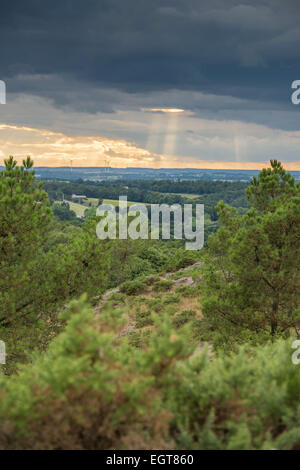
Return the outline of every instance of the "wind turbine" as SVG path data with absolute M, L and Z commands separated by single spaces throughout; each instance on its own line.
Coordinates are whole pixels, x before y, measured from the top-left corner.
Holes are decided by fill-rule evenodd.
M 109 172 L 109 166 L 110 162 L 107 158 L 105 161 L 105 172 Z

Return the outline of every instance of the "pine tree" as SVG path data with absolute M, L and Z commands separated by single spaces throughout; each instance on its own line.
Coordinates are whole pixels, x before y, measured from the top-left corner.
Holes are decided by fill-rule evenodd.
M 300 199 L 299 190 L 292 177 L 286 173 L 279 162 L 271 162 L 272 168 L 261 172 L 258 178 L 253 180 L 247 192 L 250 201 L 253 205 L 245 215 L 239 216 L 236 210 L 220 202 L 217 208 L 221 223 L 221 227 L 217 233 L 209 238 L 209 246 L 206 257 L 205 280 L 206 287 L 203 303 L 204 316 L 211 326 L 217 326 L 222 332 L 223 339 L 248 340 L 250 336 L 255 339 L 273 337 L 280 335 L 288 335 L 292 328 L 297 332 L 300 324 Z
M 1 222 L 0 233 L 0 301 L 1 305 L 0 326 L 10 324 L 13 318 L 29 306 L 35 286 L 34 285 L 35 280 L 34 269 L 47 229 L 51 216 L 47 194 L 42 189 L 42 183 L 36 183 L 32 160 L 28 157 L 23 161 L 23 165 L 19 167 L 12 156 L 5 160 L 5 169 L 0 174 L 0 218 Z
M 257 178 L 255 176 L 251 181 L 251 183 L 246 192 L 248 201 L 255 209 L 262 213 L 268 211 L 275 210 L 279 203 L 289 200 L 293 196 L 300 195 L 300 185 L 295 183 L 294 177 L 290 174 L 286 172 L 281 163 L 276 160 L 270 160 L 270 164 L 271 168 L 263 169 L 259 174 Z

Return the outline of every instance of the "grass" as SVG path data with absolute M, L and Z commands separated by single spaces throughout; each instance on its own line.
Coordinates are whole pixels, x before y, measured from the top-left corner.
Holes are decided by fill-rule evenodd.
M 87 208 L 87 206 L 72 202 L 73 201 L 65 200 L 65 202 L 67 202 L 69 204 L 70 210 L 74 211 L 77 216 L 84 216 L 84 213 Z M 61 201 L 54 201 L 60 204 L 63 202 Z
M 91 203 L 92 205 L 92 207 L 97 207 L 98 205 L 98 203 L 99 199 L 97 198 L 87 198 L 87 207 L 89 207 L 88 204 Z
M 170 195 L 177 195 L 188 198 L 192 199 L 199 198 L 202 196 L 198 194 L 186 193 L 167 193 Z
M 107 199 L 103 199 L 103 204 L 110 204 L 114 206 L 114 207 L 119 205 L 119 200 Z M 127 205 L 130 206 L 136 204 L 142 204 L 149 205 L 151 204 L 145 203 L 147 204 L 138 202 L 131 201 L 127 201 Z

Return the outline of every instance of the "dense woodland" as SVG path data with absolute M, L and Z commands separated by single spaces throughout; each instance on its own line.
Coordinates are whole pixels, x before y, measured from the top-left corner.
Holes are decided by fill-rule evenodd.
M 127 196 L 128 200 L 136 202 L 150 203 L 154 203 L 158 204 L 163 203 L 172 204 L 176 203 L 183 204 L 192 201 L 188 194 L 193 194 L 193 202 L 205 203 L 206 212 L 216 219 L 216 212 L 214 207 L 221 199 L 232 206 L 244 208 L 248 207 L 245 192 L 247 183 L 237 182 L 207 181 L 184 181 L 180 182 L 168 181 L 142 181 L 138 180 L 134 181 L 110 182 L 98 182 L 77 180 L 76 182 L 49 181 L 44 182 L 44 188 L 48 193 L 50 201 L 53 201 L 70 197 L 74 194 L 83 194 L 90 198 L 105 199 L 118 199 L 120 195 Z
M 206 221 L 205 228 L 205 243 L 209 235 L 219 227 L 216 205 L 221 200 L 237 208 L 240 213 L 244 213 L 248 207 L 245 191 L 247 184 L 242 182 L 204 181 L 183 181 L 177 182 L 165 180 L 157 181 L 151 181 L 131 180 L 119 182 L 111 182 L 103 181 L 99 182 L 78 180 L 74 182 L 52 181 L 44 181 L 44 189 L 47 191 L 54 215 L 62 221 L 67 221 L 75 225 L 81 225 L 69 202 L 74 194 L 84 195 L 93 200 L 93 203 L 89 202 L 84 215 L 88 217 L 96 214 L 96 206 L 105 200 L 118 200 L 120 196 L 127 196 L 128 201 L 152 204 L 177 204 L 181 205 L 193 203 L 193 213 L 195 217 L 196 204 L 204 204 Z
M 20 167 L 11 156 L 0 175 L 0 298 L 1 302 L 0 339 L 6 343 L 6 364 L 0 367 L 0 449 L 300 449 L 300 365 L 293 364 L 291 344 L 300 334 L 300 186 L 278 161 L 274 161 L 248 184 L 237 182 L 173 181 L 71 182 L 51 181 L 37 182 L 30 157 Z M 96 235 L 97 216 L 94 206 L 104 199 L 117 200 L 120 195 L 127 195 L 129 201 L 152 203 L 204 203 L 210 230 L 206 231 L 206 245 L 201 251 L 187 251 L 180 240 L 99 240 Z M 88 199 L 82 217 L 78 217 L 71 207 L 71 194 L 85 194 Z

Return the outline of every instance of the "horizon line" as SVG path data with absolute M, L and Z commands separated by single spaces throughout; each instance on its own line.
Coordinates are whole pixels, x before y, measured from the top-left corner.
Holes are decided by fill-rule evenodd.
M 260 171 L 264 168 L 269 166 L 262 164 L 261 168 L 232 168 L 228 167 L 220 168 L 214 168 L 212 167 L 208 168 L 200 167 L 202 168 L 188 167 L 162 167 L 158 168 L 150 167 L 114 167 L 108 166 L 110 167 L 104 166 L 72 166 L 74 167 L 68 166 L 34 166 L 33 169 L 43 168 L 44 169 L 66 169 L 73 170 L 77 169 L 81 170 L 86 169 L 99 169 L 108 170 L 106 169 L 115 170 L 140 170 L 163 171 L 161 170 L 168 171 L 180 170 L 183 171 L 241 171 Z M 298 169 L 289 168 L 287 171 L 293 171 L 300 172 L 300 168 Z M 0 168 L 5 168 L 5 165 L 0 165 Z M 284 168 L 286 166 L 283 164 Z

